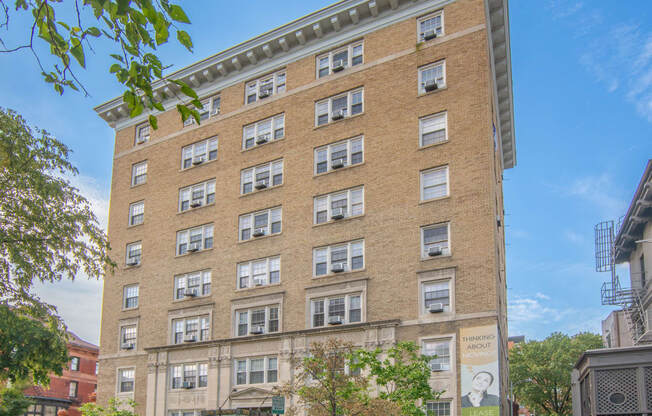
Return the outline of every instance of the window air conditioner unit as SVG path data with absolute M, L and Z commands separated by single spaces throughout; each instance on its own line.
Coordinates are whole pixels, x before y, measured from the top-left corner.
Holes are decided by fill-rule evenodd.
M 254 231 L 253 236 L 256 237 L 260 237 L 266 235 L 265 228 L 260 227 L 262 228 L 255 228 Z
M 259 89 L 258 98 L 265 98 L 270 96 L 272 92 L 272 88 L 270 87 L 262 87 Z
M 204 156 L 196 156 L 194 157 L 193 158 L 193 162 L 192 160 L 193 165 L 198 165 L 203 163 L 204 161 Z
M 121 345 L 121 349 L 126 350 L 131 350 L 135 348 L 135 344 L 133 343 L 124 343 Z
M 423 82 L 424 90 L 427 92 L 433 91 L 438 89 L 438 86 L 436 81 L 435 80 L 431 80 L 424 83 Z
M 429 366 L 431 370 L 432 371 L 439 372 L 444 370 L 444 368 L 443 364 L 439 363 L 430 363 Z
M 344 158 L 338 158 L 333 160 L 331 165 L 332 169 L 338 169 L 344 167 L 345 164 L 343 163 L 345 162 Z
M 195 242 L 196 243 L 190 243 L 188 249 L 189 252 L 195 252 L 199 250 L 200 248 L 200 244 Z
M 190 205 L 191 208 L 196 208 L 202 206 L 202 201 L 200 200 L 193 200 Z
M 185 298 L 186 297 L 193 297 L 193 298 L 197 296 L 197 291 L 193 289 L 186 289 L 183 294 Z
M 438 247 L 430 247 L 427 252 L 428 256 L 433 257 L 439 256 L 443 254 L 443 251 L 441 247 L 437 246 Z
M 259 190 L 267 188 L 267 180 L 257 180 L 255 186 L 256 189 Z
M 333 62 L 333 66 L 332 71 L 335 72 L 339 72 L 345 69 L 345 64 L 343 60 L 337 60 Z
M 140 260 L 134 259 L 130 259 L 127 264 L 127 266 L 136 266 L 140 264 Z
M 345 264 L 343 263 L 333 263 L 331 267 L 331 271 L 335 273 L 339 273 L 344 271 L 345 269 Z
M 136 142 L 137 144 L 141 144 L 145 143 L 147 138 L 145 137 L 137 137 Z
M 343 320 L 341 316 L 337 315 L 338 316 L 329 316 L 328 320 L 328 324 L 331 325 L 338 325 L 343 324 Z
M 195 386 L 194 382 L 190 382 L 184 381 L 182 387 L 185 389 L 193 389 Z
M 335 208 L 337 209 L 333 209 L 332 212 L 331 219 L 336 220 L 342 219 L 345 217 L 346 213 L 346 209 L 344 208 Z
M 262 280 L 258 280 L 254 279 L 254 286 L 263 286 L 264 284 L 264 283 Z
M 429 40 L 437 37 L 437 35 L 436 30 L 432 29 L 430 30 L 424 31 L 421 36 L 424 41 L 428 41 Z
M 189 343 L 196 342 L 197 340 L 195 335 L 186 335 L 184 338 L 184 342 Z
M 264 327 L 260 325 L 255 325 L 257 326 L 252 326 L 250 333 L 250 334 L 254 335 L 263 334 L 264 332 Z
M 441 303 L 434 303 L 430 304 L 428 309 L 430 313 L 439 313 L 444 311 L 444 305 Z
M 269 135 L 267 134 L 261 134 L 263 135 L 258 135 L 256 139 L 256 144 L 259 145 L 266 143 L 269 139 Z
M 333 114 L 332 119 L 333 120 L 339 120 L 345 118 L 347 113 L 347 109 L 345 108 L 338 110 L 337 112 Z

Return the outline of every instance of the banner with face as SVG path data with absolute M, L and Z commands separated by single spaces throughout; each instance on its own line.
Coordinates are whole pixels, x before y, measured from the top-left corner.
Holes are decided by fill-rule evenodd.
M 462 416 L 499 416 L 500 411 L 499 386 L 498 343 L 497 328 L 495 324 L 481 327 L 460 328 L 461 389 Z

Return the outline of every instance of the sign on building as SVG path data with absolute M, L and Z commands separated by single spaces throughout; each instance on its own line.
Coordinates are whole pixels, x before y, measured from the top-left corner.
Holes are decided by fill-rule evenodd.
M 272 399 L 272 414 L 284 414 L 285 410 L 285 397 L 281 396 L 273 396 Z
M 461 383 L 461 397 L 462 416 L 499 416 L 500 410 L 499 387 L 498 342 L 497 329 L 496 325 L 479 327 L 460 328 Z

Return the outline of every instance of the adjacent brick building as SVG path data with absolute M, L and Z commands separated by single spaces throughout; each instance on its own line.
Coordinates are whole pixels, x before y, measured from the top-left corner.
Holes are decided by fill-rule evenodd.
M 158 114 L 158 131 L 148 128 L 146 115 L 131 119 L 121 98 L 105 103 L 95 109 L 116 131 L 109 228 L 113 255 L 121 265 L 104 286 L 98 399 L 101 403 L 114 396 L 135 399 L 144 416 L 177 416 L 224 408 L 269 408 L 273 386 L 292 377 L 292 359 L 304 356 L 311 342 L 335 336 L 349 340 L 361 347 L 386 347 L 400 340 L 412 340 L 439 357 L 431 363 L 433 387 L 446 390 L 441 402 L 426 404 L 435 415 L 461 415 L 462 379 L 472 369 L 460 363 L 460 330 L 493 325 L 497 335 L 500 372 L 492 386 L 507 414 L 505 271 L 502 171 L 515 165 L 508 13 L 506 2 L 494 0 L 345 0 L 208 58 L 170 76 L 192 84 L 203 100 L 202 123 L 183 125 L 171 99 L 164 104 L 171 110 Z M 155 91 L 172 98 L 172 85 L 158 83 Z

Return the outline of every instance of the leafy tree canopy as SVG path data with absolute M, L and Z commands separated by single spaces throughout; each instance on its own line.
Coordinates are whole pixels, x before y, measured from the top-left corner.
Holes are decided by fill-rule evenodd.
M 27 411 L 28 407 L 32 404 L 32 400 L 25 397 L 22 391 L 25 385 L 21 384 L 14 384 L 0 390 L 0 416 L 22 416 Z

